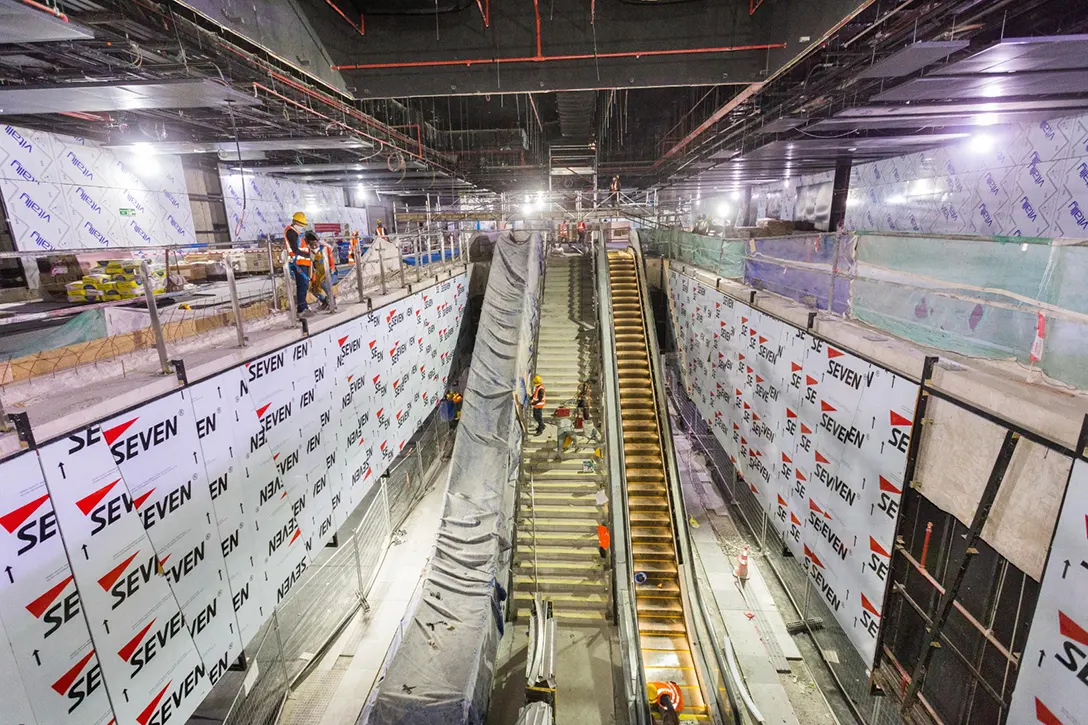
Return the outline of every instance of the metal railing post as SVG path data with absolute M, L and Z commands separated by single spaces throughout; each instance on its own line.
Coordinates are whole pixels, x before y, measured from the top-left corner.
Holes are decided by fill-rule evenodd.
M 358 548 L 358 528 L 351 538 L 351 542 L 358 583 L 358 595 L 361 605 L 365 611 L 370 611 L 370 606 L 366 599 L 365 584 L 362 571 L 361 560 Z
M 383 295 L 387 293 L 387 285 L 384 264 L 384 245 L 379 245 L 378 249 L 379 267 L 379 272 L 381 291 Z
M 290 264 L 285 260 L 283 266 L 283 271 L 285 278 L 285 285 L 287 292 L 287 300 L 288 308 L 287 312 L 292 315 L 297 317 L 297 310 L 298 306 L 296 300 L 294 279 L 290 268 Z
M 359 303 L 363 302 L 365 298 L 364 291 L 363 260 L 362 259 L 363 255 L 357 244 L 355 251 L 354 258 L 355 273 L 358 291 Z
M 415 274 L 415 282 L 419 283 L 422 275 L 420 251 L 422 246 L 422 231 L 418 231 L 414 244 Z
M 380 489 L 381 495 L 387 535 L 391 537 L 393 533 L 392 517 L 392 513 L 390 508 L 387 488 L 390 478 L 386 475 L 382 477 Z
M 337 312 L 337 302 L 329 257 L 331 250 L 327 247 L 323 250 L 322 259 L 322 264 L 325 280 L 327 280 L 329 285 L 328 294 L 328 301 L 332 312 Z
M 278 621 L 278 610 L 273 608 L 273 626 L 278 644 L 280 662 L 282 666 L 284 678 L 284 689 L 285 697 L 290 694 L 290 677 L 286 661 L 286 655 L 282 637 Z
M 245 347 L 245 336 L 242 316 L 233 266 L 228 262 L 226 265 L 226 273 L 237 337 L 238 347 Z
M 446 253 L 445 234 L 441 232 L 439 237 L 440 257 L 440 262 L 444 265 L 446 261 Z
M 426 237 L 426 256 L 427 264 L 430 265 L 433 261 L 433 237 L 430 233 Z
M 275 271 L 274 266 L 275 259 L 273 249 L 273 243 L 270 236 L 267 241 L 267 251 L 269 266 L 269 273 L 272 290 L 273 306 L 275 310 L 279 311 L 279 302 L 278 297 Z
M 171 374 L 172 370 L 169 363 L 164 336 L 151 281 L 150 269 L 146 259 L 141 261 L 141 269 L 143 286 L 152 329 L 154 336 L 159 359 L 161 372 L 165 374 Z
M 407 285 L 406 275 L 404 269 L 403 249 L 402 242 L 397 242 L 397 258 L 398 266 L 399 284 L 403 287 Z

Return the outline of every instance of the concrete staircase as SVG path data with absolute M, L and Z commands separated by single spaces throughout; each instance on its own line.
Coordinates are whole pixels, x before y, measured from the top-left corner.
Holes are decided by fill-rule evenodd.
M 574 410 L 579 383 L 599 375 L 599 352 L 593 303 L 594 287 L 590 258 L 554 254 L 548 257 L 542 304 L 536 368 L 546 387 L 545 430 L 541 436 L 532 436 L 533 425 L 530 418 L 530 434 L 523 444 L 520 498 L 518 502 L 514 594 L 519 619 L 528 618 L 530 602 L 537 587 L 545 597 L 551 599 L 559 623 L 600 625 L 607 621 L 610 608 L 610 575 L 597 550 L 597 525 L 608 520 L 607 506 L 596 506 L 597 492 L 607 488 L 604 464 L 597 465 L 597 472 L 583 472 L 583 461 L 593 459 L 593 445 L 586 443 L 555 461 L 555 423 L 552 413 L 563 404 Z M 600 427 L 594 384 L 591 419 Z

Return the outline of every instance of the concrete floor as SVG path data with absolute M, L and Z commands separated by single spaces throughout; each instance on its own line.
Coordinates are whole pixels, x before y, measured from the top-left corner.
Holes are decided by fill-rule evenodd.
M 369 612 L 360 611 L 344 629 L 309 675 L 302 681 L 287 701 L 279 725 L 354 725 L 373 687 L 385 660 L 390 645 L 403 619 L 411 615 L 409 607 L 418 583 L 428 564 L 440 520 L 448 469 L 445 465 L 435 479 L 435 483 L 409 516 L 403 527 L 407 534 L 395 538 L 367 598 L 371 608 Z
M 622 725 L 626 720 L 621 709 L 616 706 L 616 696 L 620 677 L 618 647 L 614 628 L 607 624 L 594 626 L 559 624 L 557 634 L 555 725 Z M 520 623 L 514 626 L 508 626 L 499 646 L 488 718 L 488 725 L 508 725 L 516 721 L 518 712 L 525 703 L 525 669 L 528 638 L 528 624 Z

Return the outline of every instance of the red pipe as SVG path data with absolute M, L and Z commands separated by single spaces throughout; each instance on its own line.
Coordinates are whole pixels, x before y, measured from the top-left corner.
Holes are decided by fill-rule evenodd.
M 481 0 L 476 0 L 476 3 L 481 13 L 481 14 L 485 28 L 489 28 L 489 0 L 486 0 L 486 10 L 484 4 L 481 3 Z
M 362 25 L 362 15 L 360 18 L 360 26 L 356 26 L 338 6 L 333 0 L 325 0 L 325 2 L 337 12 L 351 27 L 362 35 L 365 35 Z
M 764 0 L 749 0 L 750 10 L 749 14 L 752 16 L 758 7 L 763 4 Z
M 534 0 L 535 25 L 536 33 L 536 58 L 543 58 L 542 50 L 541 31 L 541 23 L 539 9 L 539 0 Z
M 21 0 L 23 4 L 48 13 L 61 20 L 64 22 L 69 22 L 67 15 L 57 9 L 32 0 Z
M 394 126 L 391 128 L 416 128 L 416 141 L 420 152 L 422 155 L 423 146 L 421 138 L 421 130 L 419 124 L 407 124 L 403 125 Z
M 664 160 L 678 152 L 689 143 L 715 124 L 735 108 L 758 92 L 763 87 L 763 82 L 757 82 L 749 85 L 732 99 L 721 107 L 705 121 L 669 150 L 654 164 L 654 168 L 661 164 Z M 786 47 L 782 44 L 773 47 Z
M 928 522 L 924 539 L 923 548 L 921 554 L 919 563 L 922 570 L 925 570 L 925 565 L 933 526 L 933 522 Z
M 574 54 L 568 55 L 452 60 L 415 61 L 407 62 L 360 64 L 337 65 L 331 66 L 331 70 L 368 70 L 452 66 L 466 66 L 495 64 L 587 60 L 598 58 L 625 58 L 632 57 L 701 54 L 735 52 L 784 48 L 785 44 L 760 44 L 706 48 L 694 48 L 659 50 L 630 51 L 590 54 Z

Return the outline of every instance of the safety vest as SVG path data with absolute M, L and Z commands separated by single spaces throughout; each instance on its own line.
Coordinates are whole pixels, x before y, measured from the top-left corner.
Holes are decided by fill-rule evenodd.
M 597 527 L 597 532 L 599 547 L 606 550 L 610 549 L 610 533 L 606 525 L 602 524 Z
M 292 249 L 287 237 L 287 233 L 293 229 L 292 225 L 285 226 L 284 239 L 289 262 L 299 266 L 312 266 L 312 260 L 310 251 L 306 242 L 302 234 L 298 232 L 298 252 Z
M 352 235 L 349 244 L 348 263 L 354 265 L 355 261 L 355 256 L 356 250 L 358 243 L 358 235 Z
M 647 688 L 651 703 L 655 705 L 660 705 L 660 699 L 663 694 L 667 694 L 669 697 L 675 712 L 679 714 L 683 709 L 683 699 L 681 691 L 677 683 L 671 681 L 665 682 L 647 682 Z
M 544 408 L 546 403 L 546 392 L 543 385 L 536 385 L 533 390 L 532 395 L 532 406 L 535 408 Z
M 586 224 L 584 220 L 580 220 L 577 225 L 577 230 L 578 232 L 582 232 L 586 231 Z
M 375 232 L 376 236 L 384 237 L 386 233 L 383 224 L 378 224 Z

